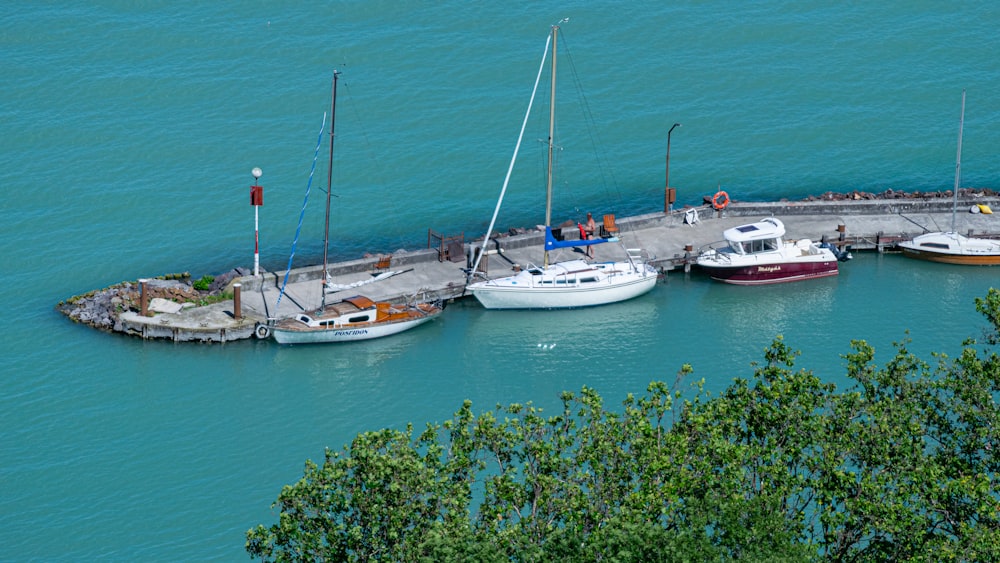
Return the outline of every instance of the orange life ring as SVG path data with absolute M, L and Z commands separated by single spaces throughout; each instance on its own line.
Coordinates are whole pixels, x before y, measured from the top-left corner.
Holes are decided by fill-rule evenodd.
M 724 191 L 721 190 L 716 193 L 712 199 L 712 203 L 713 207 L 717 210 L 721 210 L 727 207 L 730 201 L 728 194 Z

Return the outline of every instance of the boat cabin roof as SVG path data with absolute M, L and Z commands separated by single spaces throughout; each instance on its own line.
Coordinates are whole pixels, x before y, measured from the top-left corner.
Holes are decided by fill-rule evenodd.
M 767 218 L 755 223 L 737 226 L 726 230 L 723 235 L 726 240 L 732 242 L 743 242 L 779 238 L 785 234 L 785 229 L 783 223 L 779 220 L 775 218 Z
M 365 309 L 373 307 L 377 304 L 369 298 L 365 296 L 357 295 L 358 296 L 349 297 L 342 300 L 349 303 L 350 303 L 359 309 Z

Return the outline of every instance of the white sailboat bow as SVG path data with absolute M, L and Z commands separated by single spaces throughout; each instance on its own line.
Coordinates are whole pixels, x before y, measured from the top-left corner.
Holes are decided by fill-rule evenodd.
M 581 247 L 610 242 L 618 242 L 616 238 L 594 238 L 586 240 L 562 241 L 556 240 L 551 231 L 551 221 L 557 41 L 559 26 L 555 25 L 548 36 L 542 60 L 518 139 L 489 228 L 483 240 L 488 241 L 494 227 L 509 181 L 542 74 L 550 45 L 552 49 L 549 125 L 544 257 L 542 267 L 530 264 L 510 276 L 471 283 L 466 287 L 484 307 L 491 309 L 543 309 L 583 307 L 607 304 L 630 299 L 649 292 L 657 282 L 657 271 L 645 261 L 642 249 L 626 249 L 625 261 L 592 263 L 582 259 L 575 259 L 549 264 L 549 251 L 560 248 Z M 476 273 L 484 252 L 479 252 L 470 272 Z

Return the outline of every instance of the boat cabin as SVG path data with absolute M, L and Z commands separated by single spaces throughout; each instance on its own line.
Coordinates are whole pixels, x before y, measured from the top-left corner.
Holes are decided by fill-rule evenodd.
M 775 218 L 767 218 L 756 223 L 737 226 L 724 231 L 723 235 L 733 252 L 740 254 L 752 254 L 779 250 L 782 246 L 782 236 L 786 233 L 783 223 Z
M 1000 255 L 1000 242 L 990 239 L 967 237 L 954 232 L 932 232 L 915 237 L 912 241 L 901 243 L 901 248 L 930 253 L 958 255 Z
M 359 323 L 370 323 L 376 320 L 376 310 L 368 310 L 362 311 L 355 315 L 346 315 L 333 318 L 319 319 L 314 319 L 308 315 L 304 314 L 299 314 L 295 319 L 312 328 L 334 328 Z
M 361 296 L 354 296 L 337 303 L 328 305 L 322 317 L 317 319 L 303 313 L 298 315 L 296 319 L 311 328 L 332 328 L 361 323 L 368 323 L 375 322 L 377 318 L 378 308 L 377 304 L 367 297 Z M 384 308 L 388 308 L 387 303 Z

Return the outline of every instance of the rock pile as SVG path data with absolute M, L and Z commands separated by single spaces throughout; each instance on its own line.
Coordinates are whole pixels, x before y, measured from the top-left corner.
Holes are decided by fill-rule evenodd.
M 876 193 L 855 190 L 845 193 L 826 192 L 820 196 L 808 196 L 804 201 L 837 201 L 862 200 L 909 199 L 930 199 L 953 198 L 953 190 L 948 190 L 941 192 L 922 192 L 918 191 L 912 192 L 898 191 L 890 188 L 882 192 Z M 972 197 L 995 196 L 996 191 L 986 188 L 965 188 L 959 190 L 959 197 Z
M 118 318 L 121 313 L 128 311 L 141 311 L 139 282 L 128 281 L 106 288 L 71 298 L 57 305 L 57 310 L 76 322 L 80 322 L 99 329 L 120 331 Z M 185 274 L 147 280 L 147 299 L 160 298 L 179 303 L 192 303 L 196 305 L 211 296 L 220 295 L 234 278 L 248 274 L 242 269 L 235 269 L 214 279 L 207 290 L 201 291 L 195 289 L 189 275 Z

